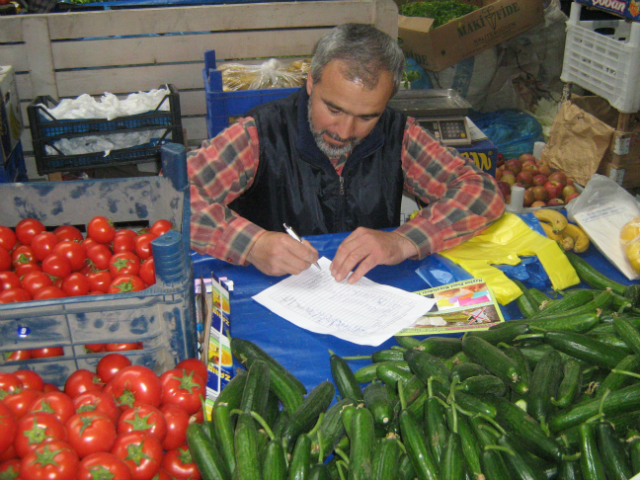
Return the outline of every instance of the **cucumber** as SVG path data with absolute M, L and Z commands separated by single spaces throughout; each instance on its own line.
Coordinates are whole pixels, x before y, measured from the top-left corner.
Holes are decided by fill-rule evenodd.
M 260 480 L 262 476 L 258 454 L 259 450 L 258 445 L 258 435 L 254 419 L 250 414 L 244 413 L 239 413 L 234 434 L 234 441 L 236 468 L 234 475 L 235 476 L 237 471 L 238 477 L 244 480 Z
M 415 471 L 411 462 L 411 460 L 407 454 L 402 454 L 399 461 L 398 476 L 398 480 L 413 480 L 416 478 Z
M 608 290 L 603 290 L 594 297 L 594 299 L 581 306 L 576 307 L 570 310 L 563 312 L 563 315 L 577 315 L 585 313 L 592 313 L 596 311 L 604 310 L 612 304 L 613 300 L 613 295 L 612 291 Z
M 349 480 L 369 480 L 372 478 L 373 458 L 373 451 L 375 443 L 374 428 L 374 421 L 373 416 L 367 408 L 357 408 L 353 414 L 351 420 L 350 448 L 349 461 Z
M 581 366 L 578 360 L 572 357 L 569 357 L 564 360 L 562 368 L 562 378 L 555 397 L 551 398 L 551 402 L 556 406 L 562 408 L 567 407 L 573 403 L 577 397 L 580 391 L 582 379 L 582 371 Z
M 485 400 L 490 396 L 475 396 L 467 394 L 461 391 L 455 391 L 455 401 L 458 406 L 464 410 L 476 414 L 481 414 L 493 418 L 496 416 L 496 411 L 495 407 Z
M 214 443 L 209 440 L 200 424 L 192 423 L 187 428 L 186 437 L 190 452 L 194 462 L 204 478 L 212 480 L 231 480 L 231 475 L 222 456 Z
M 449 433 L 446 417 L 446 412 L 444 407 L 437 398 L 431 397 L 426 400 L 424 407 L 426 437 L 428 446 L 436 459 L 440 459 L 443 452 L 446 446 Z
M 231 380 L 222 390 L 216 399 L 214 405 L 221 403 L 227 404 L 230 410 L 239 408 L 241 401 L 248 373 L 247 370 L 242 369 L 238 369 Z
M 400 414 L 399 418 L 402 437 L 404 445 L 414 471 L 415 476 L 420 480 L 439 480 L 439 469 L 435 458 L 425 443 L 421 429 L 412 414 L 408 410 L 403 409 Z
M 466 393 L 474 395 L 485 395 L 504 396 L 507 392 L 507 387 L 503 380 L 494 375 L 478 375 L 469 377 L 460 383 L 456 388 Z
M 593 423 L 584 422 L 580 427 L 580 463 L 582 475 L 584 480 L 606 480 L 606 476 L 603 462 L 597 448 L 596 440 Z
M 249 369 L 241 401 L 240 408 L 245 414 L 254 411 L 264 418 L 266 415 L 266 411 L 268 400 L 270 380 L 270 370 L 268 364 L 264 361 L 260 359 L 256 359 L 252 363 Z
M 319 454 L 322 447 L 322 463 L 332 453 L 346 432 L 342 420 L 342 412 L 344 408 L 350 405 L 355 405 L 355 400 L 346 398 L 339 401 L 329 407 L 325 413 L 318 429 L 312 437 L 312 447 L 311 451 L 314 458 L 318 458 Z
M 392 433 L 388 433 L 385 437 L 377 443 L 374 449 L 372 464 L 372 479 L 379 480 L 396 480 L 398 477 L 398 469 L 401 455 L 401 451 L 396 434 Z
M 271 440 L 266 447 L 262 463 L 263 480 L 287 480 L 287 465 L 283 448 L 279 440 Z
M 420 342 L 418 349 L 440 358 L 448 358 L 461 351 L 461 338 L 436 336 L 431 336 Z
M 557 351 L 553 350 L 543 356 L 537 364 L 532 375 L 528 400 L 527 405 L 527 412 L 534 418 L 541 422 L 545 422 L 556 410 L 551 400 L 556 396 L 562 373 L 562 359 L 560 355 Z
M 582 333 L 589 332 L 599 324 L 599 318 L 595 310 L 591 312 L 580 314 L 557 315 L 559 316 L 550 315 L 545 317 L 533 318 L 527 321 L 529 326 L 532 331 L 556 331 L 572 333 Z
M 290 415 L 282 433 L 283 445 L 288 453 L 293 447 L 297 438 L 300 434 L 309 430 L 313 427 L 321 413 L 324 413 L 332 402 L 335 392 L 335 387 L 330 381 L 324 381 L 314 387 L 304 399 L 300 406 Z
M 384 426 L 388 424 L 393 418 L 393 409 L 392 398 L 387 389 L 386 385 L 383 383 L 372 382 L 364 388 L 363 394 L 365 407 L 369 409 L 373 416 L 374 420 L 377 425 Z
M 539 318 L 551 315 L 561 315 L 565 312 L 581 306 L 593 300 L 596 294 L 596 291 L 592 289 L 573 289 L 565 292 L 563 298 L 549 305 L 541 310 L 534 318 Z
M 529 292 L 537 304 L 539 310 L 540 310 L 551 301 L 550 297 L 540 290 L 534 287 L 529 288 Z
M 448 437 L 441 460 L 441 476 L 442 480 L 465 480 L 465 470 L 464 457 L 460 435 L 456 432 L 451 432 Z
M 234 428 L 231 420 L 230 409 L 226 403 L 219 403 L 214 406 L 212 412 L 212 421 L 210 422 L 213 426 L 215 442 L 219 447 L 219 450 L 227 466 L 229 472 L 233 472 L 235 468 Z
M 488 370 L 482 366 L 474 362 L 466 362 L 454 366 L 451 370 L 451 380 L 457 379 L 457 382 L 460 383 L 470 377 L 481 375 L 485 375 L 490 374 Z
M 545 332 L 544 337 L 545 342 L 557 350 L 589 363 L 604 368 L 613 369 L 628 353 L 618 348 L 607 345 L 583 334 L 556 332 Z
M 467 467 L 474 478 L 479 478 L 482 472 L 480 456 L 481 448 L 473 432 L 466 416 L 462 415 L 457 415 L 457 428 L 461 441 L 463 452 Z
M 368 383 L 375 380 L 379 378 L 377 375 L 377 370 L 380 366 L 385 365 L 400 369 L 410 373 L 410 369 L 406 361 L 386 361 L 384 362 L 378 362 L 363 366 L 354 372 L 353 373 L 357 383 L 359 384 L 364 383 Z
M 413 375 L 408 368 L 406 370 L 389 363 L 383 363 L 376 368 L 377 377 L 385 384 L 391 387 L 395 390 L 397 390 L 397 382 L 400 381 L 407 382 Z
M 486 479 L 506 480 L 511 479 L 509 472 L 500 452 L 489 445 L 484 447 L 481 456 L 483 473 Z
M 430 377 L 436 377 L 446 384 L 449 384 L 450 372 L 441 359 L 423 351 L 416 349 L 409 349 L 404 352 L 404 357 L 415 375 L 426 384 Z
M 476 337 L 481 338 L 492 345 L 496 345 L 500 343 L 511 343 L 515 337 L 529 333 L 530 331 L 528 324 L 517 321 L 507 321 L 483 331 L 475 331 L 465 333 L 463 340 L 469 337 Z
M 414 337 L 410 336 L 395 335 L 394 338 L 398 344 L 399 345 L 404 348 L 414 348 L 420 345 L 420 340 Z
M 623 340 L 633 351 L 636 354 L 640 354 L 640 331 L 627 320 L 621 317 L 613 319 L 613 325 L 616 332 Z
M 374 363 L 378 362 L 393 361 L 403 361 L 403 350 L 397 349 L 386 349 L 384 350 L 380 350 L 375 352 L 371 355 L 371 359 Z
M 311 448 L 311 439 L 306 433 L 302 433 L 298 437 L 295 444 L 291 461 L 289 468 L 288 480 L 308 480 L 310 470 Z
M 606 421 L 599 421 L 595 427 L 598 450 L 603 461 L 605 472 L 608 480 L 625 480 L 630 479 L 633 475 L 631 464 L 625 447 L 618 437 L 612 425 Z
M 608 390 L 612 391 L 620 389 L 635 381 L 634 378 L 626 374 L 618 373 L 611 371 L 598 386 L 597 391 L 597 396 L 600 397 Z M 619 362 L 615 369 L 618 370 L 637 372 L 640 368 L 640 355 L 628 355 Z
M 345 360 L 341 357 L 330 350 L 330 364 L 332 377 L 340 395 L 343 398 L 351 398 L 360 401 L 364 400 L 363 393 L 353 372 Z
M 538 313 L 539 311 L 540 304 L 535 298 L 529 291 L 527 287 L 519 280 L 514 278 L 510 279 L 519 287 L 523 294 L 516 299 L 516 303 L 520 311 L 525 318 L 529 318 Z
M 302 402 L 306 389 L 299 380 L 272 357 L 255 344 L 247 340 L 243 340 L 238 338 L 231 338 L 231 348 L 233 356 L 239 360 L 245 367 L 249 369 L 254 360 L 259 359 L 267 362 L 270 372 L 270 387 L 282 403 L 284 408 L 292 413 Z
M 508 435 L 503 435 L 498 439 L 498 444 L 508 449 L 513 453 L 505 453 L 502 455 L 513 480 L 545 480 L 546 476 L 526 461 L 522 453 L 517 447 L 515 442 L 508 437 Z
M 330 470 L 328 466 L 323 464 L 315 464 L 311 466 L 309 474 L 308 480 L 331 480 L 331 475 Z
M 627 287 L 610 279 L 603 274 L 599 272 L 585 260 L 572 252 L 565 252 L 566 255 L 576 272 L 581 281 L 595 289 L 604 290 L 608 287 L 613 291 L 621 295 L 625 295 Z

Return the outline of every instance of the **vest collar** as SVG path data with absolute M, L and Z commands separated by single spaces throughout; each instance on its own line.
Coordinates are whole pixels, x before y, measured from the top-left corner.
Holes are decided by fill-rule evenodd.
M 300 155 L 307 160 L 315 164 L 329 166 L 332 170 L 333 168 L 329 159 L 318 147 L 312 134 L 308 120 L 308 108 L 309 96 L 306 89 L 306 85 L 303 85 L 299 91 L 298 100 L 298 134 L 296 143 L 296 147 Z M 356 160 L 369 156 L 383 145 L 385 140 L 385 134 L 380 126 L 381 122 L 378 122 L 374 128 L 366 138 L 359 144 L 354 149 L 348 157 L 347 164 L 352 163 Z

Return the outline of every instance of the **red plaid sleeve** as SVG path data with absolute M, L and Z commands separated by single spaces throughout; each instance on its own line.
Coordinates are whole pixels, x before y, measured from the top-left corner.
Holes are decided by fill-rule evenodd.
M 427 206 L 421 210 L 420 214 L 398 228 L 396 232 L 408 238 L 418 249 L 420 259 L 432 253 L 455 246 L 473 237 L 500 217 L 504 210 L 504 202 L 494 178 L 480 170 L 472 161 L 460 156 L 456 150 L 446 147 L 433 138 L 410 117 L 403 138 L 402 166 L 405 177 L 405 190 L 418 197 Z
M 187 160 L 191 199 L 191 248 L 201 254 L 206 254 L 236 264 L 242 265 L 246 263 L 246 256 L 259 236 L 264 233 L 263 229 L 236 214 L 226 206 L 252 185 L 258 167 L 259 149 L 257 129 L 252 118 L 248 117 L 238 121 L 213 139 L 205 141 L 200 149 L 190 153 Z

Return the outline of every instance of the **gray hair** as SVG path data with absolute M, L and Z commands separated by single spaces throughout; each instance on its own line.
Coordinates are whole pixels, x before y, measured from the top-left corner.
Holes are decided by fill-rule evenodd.
M 318 42 L 310 67 L 311 78 L 314 84 L 321 82 L 322 72 L 326 65 L 334 60 L 339 60 L 345 63 L 347 68 L 343 73 L 349 81 L 353 81 L 357 79 L 363 82 L 367 88 L 375 88 L 378 82 L 381 71 L 386 71 L 392 74 L 393 80 L 393 95 L 397 92 L 401 83 L 405 66 L 405 60 L 404 55 L 396 40 L 385 33 L 368 24 L 343 24 L 334 28 Z

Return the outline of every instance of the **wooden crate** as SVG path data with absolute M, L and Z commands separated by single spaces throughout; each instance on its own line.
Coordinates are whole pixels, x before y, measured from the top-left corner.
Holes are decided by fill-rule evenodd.
M 99 95 L 105 92 L 125 95 L 132 92 L 151 90 L 164 83 L 174 84 L 180 91 L 182 122 L 189 146 L 197 146 L 207 136 L 206 121 L 206 101 L 202 76 L 205 51 L 215 49 L 219 61 L 241 61 L 288 57 L 292 59 L 310 57 L 318 39 L 335 25 L 351 22 L 373 24 L 393 37 L 397 37 L 397 8 L 393 0 L 330 0 L 320 1 L 237 4 L 128 9 L 10 16 L 0 16 L 0 63 L 14 66 L 24 119 L 28 119 L 25 106 L 37 96 L 49 95 L 56 99 L 76 97 L 84 93 Z M 33 157 L 30 129 L 25 128 L 22 139 L 30 179 L 38 178 Z

